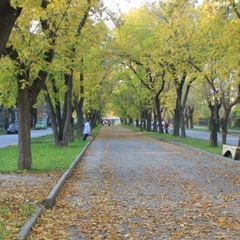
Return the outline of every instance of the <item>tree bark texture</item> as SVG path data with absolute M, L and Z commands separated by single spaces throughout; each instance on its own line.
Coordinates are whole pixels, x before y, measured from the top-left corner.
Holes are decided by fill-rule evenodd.
M 67 146 L 69 141 L 72 140 L 73 136 L 71 125 L 72 115 L 72 90 L 73 86 L 72 81 L 72 73 L 70 74 L 65 75 L 65 85 L 67 86 L 67 90 L 65 94 L 65 108 L 66 110 L 64 111 L 66 114 L 64 121 L 63 137 L 62 142 L 64 146 Z
M 189 114 L 190 128 L 193 129 L 194 127 L 193 119 L 194 107 L 193 106 L 191 107 L 189 106 L 188 108 Z
M 78 125 L 77 133 L 79 137 L 83 135 L 84 125 L 83 107 L 84 103 L 84 88 L 83 84 L 84 78 L 84 74 L 82 73 L 81 72 L 79 77 L 80 83 L 80 89 L 79 89 L 81 97 L 80 96 L 80 100 L 78 100 L 78 96 L 74 96 L 74 103 L 77 115 Z M 84 60 L 82 57 L 81 62 L 82 67 L 84 64 Z
M 45 95 L 44 93 L 46 103 L 47 103 L 50 115 L 51 123 L 51 127 L 53 131 L 54 140 L 55 146 L 59 146 L 60 144 L 58 129 L 57 119 L 57 115 L 56 113 L 50 97 L 46 86 L 45 84 L 44 89 Z
M 84 123 L 83 111 L 84 97 L 81 97 L 79 101 L 75 98 L 74 101 L 74 103 L 77 115 L 77 133 L 78 137 L 82 136 L 83 135 Z
M 0 3 L 0 28 L 1 32 L 0 41 L 0 59 L 4 51 L 13 27 L 16 21 L 20 14 L 22 9 L 20 8 L 14 9 L 10 4 L 10 0 L 1 0 Z
M 173 123 L 174 127 L 173 132 L 173 136 L 179 136 L 180 134 L 180 112 L 178 108 L 179 108 L 177 102 L 176 105 L 174 109 L 174 121 Z M 178 101 L 177 99 L 176 101 Z
M 184 113 L 186 106 L 186 104 L 190 89 L 191 85 L 195 80 L 197 78 L 193 78 L 187 83 L 186 84 L 187 76 L 187 72 L 185 71 L 183 72 L 180 81 L 176 75 L 175 69 L 173 69 L 173 75 L 175 79 L 174 81 L 175 85 L 176 93 L 177 97 L 176 102 L 176 106 L 174 112 L 175 113 L 174 120 L 174 136 L 179 136 L 179 129 L 177 129 L 175 131 L 175 127 L 178 127 L 179 128 L 180 125 L 181 129 L 181 136 L 182 138 L 186 138 L 185 121 L 184 117 Z
M 54 140 L 55 146 L 66 146 L 66 144 L 63 140 L 63 135 L 65 123 L 66 115 L 67 115 L 65 111 L 66 111 L 66 104 L 62 112 L 60 101 L 59 103 L 57 96 L 55 99 L 55 107 L 53 103 L 54 102 L 51 98 L 49 94 L 47 86 L 45 85 L 44 89 L 45 91 L 45 98 L 50 112 L 50 116 L 52 124 L 52 128 L 54 137 Z M 51 81 L 52 85 L 52 89 L 54 93 L 54 94 L 56 97 L 59 93 L 57 88 L 55 84 L 55 79 L 52 79 Z
M 153 130 L 151 131 L 156 132 L 158 131 L 158 125 L 157 116 L 155 108 L 154 109 L 153 114 L 154 112 L 153 121 Z
M 212 104 L 210 101 L 208 106 L 211 112 L 210 123 L 210 146 L 213 147 L 217 147 L 218 145 L 217 135 L 219 127 L 219 110 L 221 106 L 221 103 L 220 105 L 216 99 L 215 102 Z
M 159 131 L 160 134 L 163 134 L 164 133 L 162 125 L 162 117 L 161 113 L 160 98 L 160 93 L 156 95 L 154 100 L 155 100 L 156 111 L 157 119 L 159 127 L 158 131 Z
M 31 137 L 30 133 L 31 127 L 30 129 L 31 105 L 29 99 L 29 93 L 28 89 L 21 89 L 21 87 L 18 91 L 18 96 L 17 103 L 19 115 L 18 123 L 19 127 L 18 140 L 18 153 L 19 151 L 18 158 L 18 169 L 23 170 L 25 169 L 28 170 L 32 169 L 32 164 L 31 143 Z
M 231 109 L 227 109 L 229 110 L 227 112 L 226 109 L 225 109 L 223 118 L 221 119 L 222 135 L 222 144 L 226 144 L 227 142 L 228 124 L 228 121 Z
M 148 112 L 147 110 L 147 131 L 151 132 L 152 131 L 151 126 L 152 118 L 150 109 Z
M 189 127 L 189 114 L 186 108 L 185 115 L 185 123 L 187 130 Z

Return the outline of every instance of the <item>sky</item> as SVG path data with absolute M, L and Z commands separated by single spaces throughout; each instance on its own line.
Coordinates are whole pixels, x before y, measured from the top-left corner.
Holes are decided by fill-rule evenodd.
M 141 0 L 104 0 L 105 5 L 113 11 L 118 9 L 118 7 L 120 8 L 122 13 L 126 13 L 132 8 L 139 8 L 143 3 L 143 1 Z

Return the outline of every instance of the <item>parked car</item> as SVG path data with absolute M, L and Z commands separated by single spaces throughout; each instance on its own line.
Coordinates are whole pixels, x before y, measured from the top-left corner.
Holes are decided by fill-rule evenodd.
M 35 128 L 36 130 L 40 129 L 38 130 L 43 129 L 47 129 L 47 125 L 46 122 L 42 121 L 40 121 L 36 123 Z
M 18 125 L 13 123 L 14 124 L 10 124 L 7 130 L 7 134 L 18 134 Z

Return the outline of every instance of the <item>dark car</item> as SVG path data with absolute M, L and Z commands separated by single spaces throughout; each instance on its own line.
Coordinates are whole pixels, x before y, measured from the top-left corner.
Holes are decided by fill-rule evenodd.
M 18 134 L 18 125 L 16 124 L 10 124 L 10 125 L 7 130 L 7 134 Z

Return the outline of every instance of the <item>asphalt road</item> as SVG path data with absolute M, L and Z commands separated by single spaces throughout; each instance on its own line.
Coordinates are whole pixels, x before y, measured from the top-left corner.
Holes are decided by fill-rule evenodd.
M 186 130 L 186 133 L 187 137 L 197 138 L 207 140 L 211 139 L 210 138 L 210 132 L 197 131 L 193 130 Z M 235 135 L 229 134 L 227 136 L 227 144 L 230 145 L 237 146 L 238 144 L 239 136 Z M 221 143 L 222 143 L 222 136 L 220 132 L 218 135 L 218 142 Z
M 0 138 L 0 148 L 1 148 L 9 146 L 18 145 L 18 134 L 8 134 L 4 135 L 1 135 Z M 50 128 L 43 130 L 31 130 L 31 138 L 36 138 L 38 137 L 47 135 L 52 133 L 52 129 Z
M 18 145 L 18 136 L 17 134 L 9 135 L 5 134 L 7 135 L 1 135 L 0 138 L 0 148 L 1 148 L 13 145 Z M 187 137 L 197 138 L 202 139 L 209 140 L 210 138 L 210 134 L 211 133 L 207 132 L 192 130 L 186 130 Z M 50 128 L 49 128 L 45 130 L 31 130 L 31 136 L 32 138 L 36 138 L 42 136 L 47 135 L 52 133 L 52 129 Z M 238 142 L 239 136 L 235 135 L 228 134 L 227 139 L 227 144 L 235 146 L 239 145 L 238 144 Z M 221 134 L 218 134 L 218 142 L 220 143 L 222 142 L 222 138 Z

